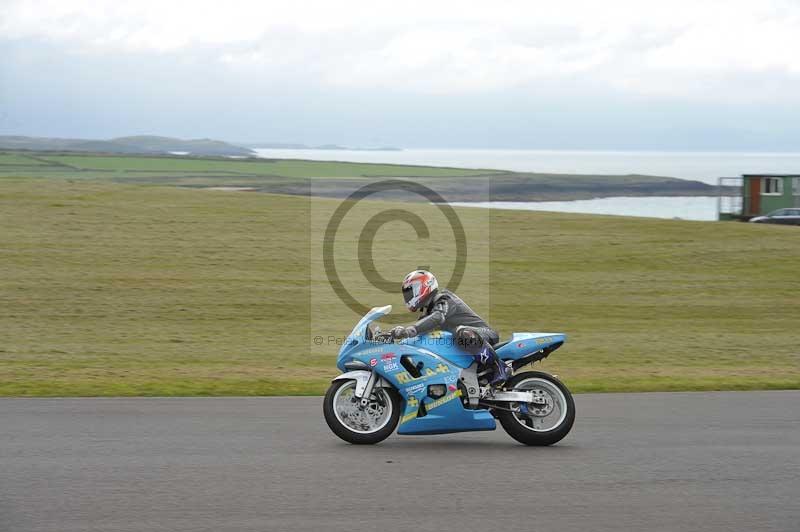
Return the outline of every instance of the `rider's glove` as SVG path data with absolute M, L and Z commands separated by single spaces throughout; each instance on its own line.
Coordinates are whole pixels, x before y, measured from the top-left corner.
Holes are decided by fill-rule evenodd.
M 397 326 L 391 330 L 392 337 L 398 339 L 402 339 L 407 337 L 406 328 L 403 326 Z
M 393 328 L 391 332 L 392 336 L 397 339 L 402 339 L 411 337 L 416 336 L 416 330 L 413 326 L 407 327 L 402 326 L 398 326 Z

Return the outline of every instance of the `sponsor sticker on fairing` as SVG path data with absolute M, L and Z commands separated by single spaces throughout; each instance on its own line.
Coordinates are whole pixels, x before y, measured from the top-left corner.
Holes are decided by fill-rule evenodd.
M 395 371 L 399 369 L 399 364 L 396 362 L 391 361 L 393 362 L 388 362 L 384 363 L 383 367 L 383 371 L 386 372 Z
M 374 367 L 375 366 L 377 365 L 378 361 L 376 358 L 372 358 L 370 361 L 370 366 Z
M 425 388 L 425 384 L 423 383 L 419 383 L 405 388 L 406 395 L 407 394 L 413 394 L 420 393 Z

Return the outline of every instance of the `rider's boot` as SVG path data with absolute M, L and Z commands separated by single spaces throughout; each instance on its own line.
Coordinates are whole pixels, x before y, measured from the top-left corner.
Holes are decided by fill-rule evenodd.
M 490 381 L 489 384 L 494 387 L 500 385 L 512 377 L 512 371 L 510 367 L 498 357 L 494 350 L 487 346 L 484 346 L 479 356 L 484 363 L 491 361 L 494 366 L 494 372 Z
M 489 385 L 496 387 L 504 383 L 511 378 L 512 374 L 512 370 L 502 361 L 498 360 L 495 363 L 495 371 Z

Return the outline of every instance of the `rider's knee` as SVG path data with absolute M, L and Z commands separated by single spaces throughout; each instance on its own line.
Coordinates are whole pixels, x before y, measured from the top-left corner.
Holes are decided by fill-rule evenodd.
M 455 334 L 457 345 L 461 348 L 469 352 L 478 352 L 483 345 L 483 340 L 479 334 L 471 328 L 467 326 L 461 326 L 456 329 Z

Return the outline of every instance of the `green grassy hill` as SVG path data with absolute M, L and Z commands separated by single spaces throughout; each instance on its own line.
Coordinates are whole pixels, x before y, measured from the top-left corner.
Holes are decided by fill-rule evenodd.
M 327 296 L 312 268 L 319 257 L 309 239 L 318 234 L 338 200 L 264 194 L 242 194 L 98 182 L 94 180 L 1 178 L 0 186 L 0 395 L 263 395 L 323 392 L 334 373 L 336 346 L 313 347 L 312 336 L 347 333 L 356 319 Z M 797 337 L 800 248 L 797 228 L 734 223 L 707 223 L 513 211 L 457 210 L 467 227 L 482 228 L 490 244 L 470 258 L 491 282 L 465 285 L 458 291 L 506 335 L 515 330 L 565 331 L 570 340 L 542 366 L 562 377 L 576 391 L 800 388 L 800 350 Z M 419 263 L 406 226 L 391 223 L 381 230 L 376 256 L 393 258 L 384 264 L 393 279 Z M 341 268 L 346 283 L 361 278 L 357 265 Z M 448 269 L 449 256 L 429 256 L 431 268 Z M 435 207 L 417 204 L 405 207 L 430 217 Z M 359 234 L 343 234 L 346 246 L 357 246 Z M 64 156 L 55 160 L 74 167 L 81 160 Z M 403 308 L 399 292 L 394 301 L 376 300 Z M 6 156 L 4 164 L 15 165 L 17 156 Z
M 356 186 L 368 180 L 386 177 L 409 178 L 432 187 L 444 194 L 451 201 L 530 201 L 584 199 L 596 197 L 659 195 L 671 196 L 716 195 L 716 188 L 703 183 L 667 177 L 635 175 L 618 176 L 523 173 L 486 169 L 467 169 L 405 165 L 249 158 L 244 159 L 168 156 L 131 156 L 19 151 L 0 153 L 0 178 L 20 176 L 106 181 L 121 183 L 192 187 L 245 187 L 262 192 L 298 195 L 308 195 L 312 188 L 315 196 L 344 197 Z

